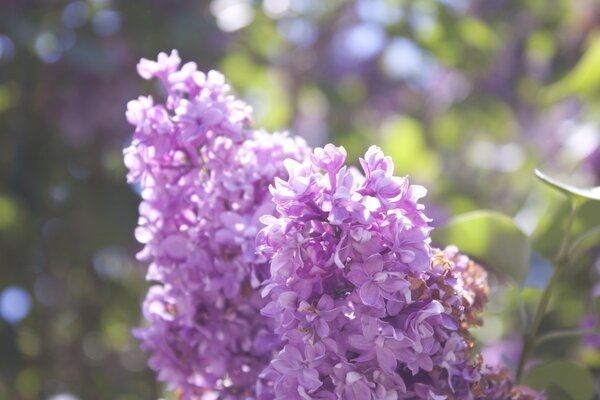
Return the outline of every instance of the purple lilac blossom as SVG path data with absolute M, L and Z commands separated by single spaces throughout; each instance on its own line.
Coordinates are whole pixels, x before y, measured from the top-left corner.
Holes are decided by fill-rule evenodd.
M 223 76 L 214 70 L 205 75 L 192 63 L 182 64 L 176 50 L 169 55 L 161 53 L 156 61 L 141 59 L 137 70 L 144 79 L 159 78 L 167 94 L 166 102 L 157 102 L 150 96 L 139 98 L 128 103 L 127 119 L 136 128 L 131 145 L 123 151 L 130 183 L 139 185 L 142 199 L 136 237 L 144 246 L 137 258 L 149 263 L 147 279 L 157 283 L 148 290 L 143 309 L 148 326 L 134 330 L 135 336 L 141 340 L 143 348 L 151 353 L 149 365 L 158 372 L 158 379 L 164 381 L 184 399 L 201 399 L 216 395 L 221 399 L 253 399 L 257 374 L 269 363 L 279 340 L 259 311 L 267 303 L 256 289 L 268 274 L 268 267 L 255 251 L 255 239 L 261 215 L 273 213 L 274 207 L 268 189 L 275 177 L 286 178 L 283 159 L 304 159 L 310 154 L 304 142 L 281 133 L 271 134 L 250 128 L 251 120 L 250 107 L 232 96 Z
M 267 225 L 258 233 L 257 244 L 260 251 L 270 262 L 270 275 L 261 292 L 271 300 L 261 312 L 276 322 L 275 332 L 285 346 L 261 374 L 257 393 L 259 399 L 307 399 L 386 400 L 409 399 L 533 399 L 514 386 L 505 371 L 485 368 L 480 357 L 472 357 L 473 342 L 467 328 L 479 322 L 478 314 L 487 298 L 487 282 L 484 270 L 452 247 L 443 251 L 430 248 L 429 221 L 419 200 L 425 195 L 425 188 L 409 184 L 408 178 L 393 176 L 394 164 L 378 147 L 372 146 L 360 162 L 364 173 L 344 165 L 347 152 L 341 147 L 327 145 L 317 149 L 305 161 L 286 160 L 288 179 L 276 178 L 271 190 L 278 214 L 260 218 Z

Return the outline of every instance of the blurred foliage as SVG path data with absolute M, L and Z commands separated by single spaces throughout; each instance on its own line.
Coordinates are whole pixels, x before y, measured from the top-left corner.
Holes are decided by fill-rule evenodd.
M 546 388 L 548 385 L 552 385 L 557 389 L 552 389 L 548 395 L 548 400 L 591 399 L 596 392 L 596 384 L 592 375 L 584 368 L 577 364 L 563 361 L 558 361 L 538 366 L 531 369 L 525 381 L 528 385 L 539 390 Z
M 162 393 L 129 331 L 141 322 L 140 303 L 147 286 L 143 279 L 144 267 L 136 263 L 133 235 L 138 197 L 125 183 L 121 152 L 132 131 L 123 118 L 127 100 L 156 90 L 135 75 L 136 61 L 176 47 L 184 59 L 197 61 L 201 69 L 218 68 L 225 73 L 237 92 L 255 108 L 256 125 L 273 130 L 288 127 L 315 146 L 331 141 L 346 146 L 352 162 L 372 144 L 380 144 L 395 160 L 398 172 L 429 188 L 428 208 L 436 226 L 452 215 L 484 208 L 508 213 L 532 239 L 534 250 L 550 259 L 560 243 L 569 205 L 565 200 L 536 182 L 531 172 L 535 166 L 575 185 L 599 183 L 600 171 L 600 5 L 592 0 L 216 0 L 211 1 L 3 0 L 0 4 L 0 277 L 0 399 L 152 399 Z M 534 287 L 522 291 L 501 281 L 494 287 L 485 326 L 478 332 L 482 346 L 514 346 L 514 335 L 530 317 L 544 279 L 546 263 L 531 263 Z M 565 273 L 541 330 L 576 327 L 584 316 L 593 312 L 590 290 L 599 277 L 593 267 L 598 251 L 593 248 Z M 583 347 L 578 340 L 563 340 L 541 347 L 534 357 L 545 362 L 564 356 L 599 371 L 599 348 Z M 598 205 L 587 204 L 575 223 L 576 236 L 600 224 Z M 569 392 L 569 387 L 556 387 L 555 392 Z
M 463 252 L 483 263 L 488 270 L 519 285 L 525 281 L 530 261 L 531 248 L 528 237 L 522 232 L 512 219 L 501 213 L 484 210 L 479 210 L 451 218 L 445 225 L 434 230 L 431 235 L 433 242 L 440 245 L 447 244 L 454 244 Z

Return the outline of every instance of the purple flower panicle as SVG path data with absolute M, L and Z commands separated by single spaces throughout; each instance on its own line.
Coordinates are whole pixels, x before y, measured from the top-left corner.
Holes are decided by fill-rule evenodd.
M 263 315 L 273 319 L 284 347 L 262 373 L 258 394 L 260 399 L 340 399 L 357 400 L 380 399 L 527 399 L 507 378 L 499 379 L 501 372 L 488 370 L 471 357 L 473 342 L 467 328 L 479 322 L 478 314 L 487 298 L 487 282 L 484 270 L 451 247 L 442 251 L 430 247 L 428 218 L 419 200 L 425 195 L 425 188 L 409 184 L 408 178 L 393 176 L 393 162 L 376 147 L 371 147 L 360 161 L 363 172 L 344 165 L 346 154 L 344 148 L 328 145 L 317 150 L 305 162 L 286 160 L 288 179 L 277 178 L 271 189 L 278 216 L 266 216 L 261 219 L 266 225 L 259 233 L 257 241 L 260 252 L 270 260 L 270 277 L 266 280 L 263 292 L 271 301 L 262 309 Z
M 345 165 L 346 151 L 329 144 L 310 153 L 304 141 L 251 128 L 251 108 L 231 95 L 230 89 L 220 72 L 199 72 L 195 63 L 182 64 L 177 52 L 159 54 L 157 61 L 141 59 L 137 69 L 142 78 L 160 80 L 167 98 L 157 103 L 151 95 L 129 102 L 126 117 L 135 128 L 132 144 L 123 151 L 129 182 L 139 187 L 142 199 L 136 237 L 144 246 L 137 258 L 149 263 L 147 278 L 156 283 L 149 290 L 142 308 L 148 325 L 134 330 L 144 349 L 151 353 L 149 364 L 182 399 L 307 400 L 495 399 L 532 400 L 540 395 L 515 386 L 505 370 L 486 368 L 480 355 L 474 353 L 469 327 L 480 324 L 479 314 L 488 298 L 486 271 L 452 247 L 441 250 L 430 247 L 429 220 L 420 201 L 427 192 L 422 186 L 411 185 L 407 177 L 395 176 L 393 161 L 373 145 L 359 162 L 363 171 Z
M 268 274 L 268 265 L 255 251 L 255 238 L 260 227 L 259 218 L 274 211 L 268 188 L 276 177 L 287 177 L 282 161 L 287 158 L 302 160 L 309 155 L 303 140 L 251 129 L 251 110 L 247 105 L 233 97 L 222 75 L 214 70 L 204 75 L 193 62 L 182 65 L 177 52 L 161 53 L 156 61 L 140 60 L 138 72 L 145 79 L 158 78 L 163 85 L 167 96 L 166 101 L 157 103 L 150 95 L 128 103 L 127 120 L 136 127 L 131 145 L 124 150 L 124 161 L 129 170 L 128 181 L 139 186 L 142 199 L 136 237 L 144 246 L 137 258 L 150 263 L 147 278 L 158 283 L 150 288 L 144 303 L 144 315 L 149 325 L 134 331 L 145 349 L 151 353 L 150 366 L 158 372 L 158 379 L 167 382 L 172 389 L 177 389 L 183 399 L 194 399 L 217 394 L 224 399 L 252 399 L 258 373 L 270 362 L 272 350 L 279 340 L 259 311 L 266 304 L 256 289 Z

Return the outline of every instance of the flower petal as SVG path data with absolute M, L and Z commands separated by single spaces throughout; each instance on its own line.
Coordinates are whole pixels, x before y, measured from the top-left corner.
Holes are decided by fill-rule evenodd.
M 298 376 L 298 380 L 301 386 L 302 386 L 310 392 L 314 391 L 322 385 L 322 383 L 319 379 L 319 373 L 314 369 L 304 369 L 300 375 Z
M 390 374 L 388 375 L 393 375 L 397 364 L 396 358 L 393 352 L 389 349 L 385 347 L 378 347 L 376 350 L 377 360 L 379 365 L 385 373 Z
M 359 292 L 360 297 L 363 304 L 374 307 L 380 304 L 380 290 L 378 286 L 372 282 L 367 282 L 361 286 Z

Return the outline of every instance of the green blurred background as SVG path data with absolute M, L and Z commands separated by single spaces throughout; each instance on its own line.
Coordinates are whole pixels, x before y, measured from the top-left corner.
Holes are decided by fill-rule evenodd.
M 216 0 L 212 1 L 0 0 L 0 399 L 154 399 L 164 395 L 129 331 L 141 322 L 140 304 L 146 289 L 143 266 L 135 261 L 136 244 L 132 233 L 136 223 L 138 196 L 126 183 L 121 151 L 133 131 L 123 118 L 127 101 L 141 95 L 159 93 L 156 84 L 139 79 L 134 68 L 140 57 L 154 58 L 159 51 L 179 50 L 184 61 L 196 61 L 202 70 L 214 68 L 223 71 L 237 93 L 254 107 L 256 125 L 272 130 L 289 129 L 316 146 L 330 141 L 346 147 L 352 163 L 372 144 L 378 144 L 395 159 L 398 174 L 410 174 L 413 182 L 429 187 L 427 204 L 435 225 L 456 214 L 485 207 L 510 214 L 528 234 L 532 232 L 539 254 L 550 257 L 557 246 L 566 211 L 564 202 L 535 183 L 531 172 L 535 166 L 579 184 L 600 183 L 600 4 L 592 0 Z M 598 278 L 592 253 L 568 274 L 543 328 L 577 326 L 590 310 L 588 290 Z M 478 335 L 483 344 L 510 345 L 511 333 L 519 328 L 517 289 L 503 285 L 493 291 L 495 300 Z M 600 357 L 595 345 L 569 341 L 539 351 L 538 358 L 567 355 L 597 369 Z M 547 274 L 541 261 L 523 295 L 526 317 Z M 580 231 L 600 223 L 600 208 L 588 208 L 575 226 Z

